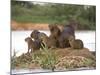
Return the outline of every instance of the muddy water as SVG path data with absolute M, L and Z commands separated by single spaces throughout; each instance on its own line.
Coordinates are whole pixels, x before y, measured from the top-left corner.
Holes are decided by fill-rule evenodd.
M 12 52 L 12 56 L 14 51 L 15 50 L 17 54 L 17 56 L 18 56 L 22 54 L 23 53 L 27 52 L 27 45 L 25 41 L 23 40 L 27 37 L 30 36 L 30 35 L 32 31 L 12 31 L 12 41 L 11 39 L 12 43 L 12 50 L 11 48 Z M 77 39 L 81 39 L 84 43 L 84 46 L 90 50 L 93 51 L 95 51 L 95 31 L 76 31 L 76 33 L 75 34 Z M 44 32 L 45 33 L 49 36 L 50 32 L 48 31 L 41 31 L 40 29 L 40 32 Z

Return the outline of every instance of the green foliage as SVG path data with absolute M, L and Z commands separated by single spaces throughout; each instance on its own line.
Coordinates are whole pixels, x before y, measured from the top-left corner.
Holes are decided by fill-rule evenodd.
M 53 72 L 54 68 L 55 63 L 56 65 L 57 59 L 57 58 L 55 54 L 50 51 L 52 49 L 47 49 L 49 48 L 45 45 L 46 46 L 42 46 L 44 47 L 40 49 L 41 53 L 42 54 L 37 54 L 37 52 L 33 54 L 33 61 L 34 59 L 36 63 L 37 61 L 41 66 L 42 68 L 47 69 L 51 69 Z
M 14 20 L 22 22 L 26 22 L 41 23 L 52 23 L 65 24 L 65 23 L 67 24 L 70 19 L 73 19 L 79 22 L 81 24 L 78 27 L 78 29 L 95 29 L 96 21 L 96 8 L 95 6 L 81 5 L 76 5 L 66 4 L 62 4 L 46 3 L 42 3 L 44 4 L 38 3 L 36 4 L 31 2 L 25 1 L 18 1 L 12 0 L 11 3 L 11 14 L 12 12 L 11 16 L 12 15 L 11 19 Z

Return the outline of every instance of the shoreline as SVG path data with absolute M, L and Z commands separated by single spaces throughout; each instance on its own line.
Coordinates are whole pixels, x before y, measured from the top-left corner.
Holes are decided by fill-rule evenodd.
M 11 23 L 11 30 L 13 31 L 17 31 L 30 30 L 36 30 L 34 29 L 39 30 L 49 30 L 48 24 L 49 25 L 48 23 L 33 23 L 29 22 L 25 23 L 19 22 L 12 20 Z M 59 25 L 58 26 L 62 31 L 63 26 Z M 84 29 L 82 30 L 76 30 L 79 31 L 89 31 Z M 95 30 L 90 30 L 93 31 L 97 31 Z
M 13 21 L 11 21 L 11 29 L 14 30 L 29 30 L 38 29 L 45 30 L 43 29 L 48 30 L 50 30 L 48 28 L 48 24 L 44 23 L 45 24 L 39 23 L 24 23 Z

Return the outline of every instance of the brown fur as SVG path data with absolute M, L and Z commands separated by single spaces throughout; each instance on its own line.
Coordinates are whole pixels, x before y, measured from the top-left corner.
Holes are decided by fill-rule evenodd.
M 61 32 L 60 28 L 55 24 L 53 25 L 49 25 L 49 29 L 51 34 L 49 35 L 52 36 L 53 38 L 57 38 L 56 39 L 60 36 Z
M 33 30 L 31 34 L 30 33 L 30 37 L 34 39 L 35 40 L 39 39 L 38 36 L 40 32 L 37 30 Z
M 76 49 L 82 49 L 84 47 L 83 44 L 82 40 L 78 39 L 76 39 L 72 36 L 70 36 L 69 41 L 71 48 Z
M 27 42 L 28 46 L 28 54 L 31 49 L 31 52 L 35 52 L 34 51 L 39 49 L 41 45 L 39 41 L 37 40 L 33 41 L 30 37 L 26 37 L 28 38 L 25 38 L 25 42 Z
M 50 34 L 49 39 L 53 42 L 50 42 L 54 45 L 56 46 L 54 47 L 59 47 L 59 42 L 58 41 L 61 34 L 61 31 L 59 27 L 55 24 L 51 25 L 49 25 Z
M 62 48 L 70 47 L 69 40 L 68 40 L 70 36 L 76 37 L 75 36 L 75 30 L 71 24 L 67 25 L 65 25 L 62 31 L 60 36 L 59 37 L 59 41 L 58 39 L 59 43 L 59 47 Z
M 48 47 L 49 48 L 56 48 L 56 40 L 51 37 L 45 36 L 44 37 L 42 36 L 41 38 L 44 45 Z
M 31 32 L 33 33 L 30 34 L 31 38 L 33 38 L 35 40 L 40 40 L 41 41 L 42 40 L 41 36 L 42 37 L 48 36 L 44 33 L 42 32 L 37 31 L 39 30 L 35 30 Z

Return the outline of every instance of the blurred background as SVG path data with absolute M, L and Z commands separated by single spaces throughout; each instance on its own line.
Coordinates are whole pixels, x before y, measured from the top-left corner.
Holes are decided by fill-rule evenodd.
M 15 30 L 24 30 L 28 29 L 29 30 L 33 28 L 33 29 L 35 28 L 31 26 L 37 25 L 41 25 L 43 26 L 44 24 L 46 29 L 46 25 L 50 24 L 54 24 L 55 23 L 59 25 L 64 25 L 69 23 L 69 20 L 73 19 L 73 20 L 77 21 L 78 24 L 77 29 L 80 30 L 95 30 L 96 28 L 96 6 L 86 5 L 82 5 L 66 4 L 51 3 L 37 2 L 25 1 L 21 1 L 11 0 L 11 20 L 12 24 L 11 22 L 12 28 L 10 29 Z M 41 29 L 40 27 L 39 29 Z

